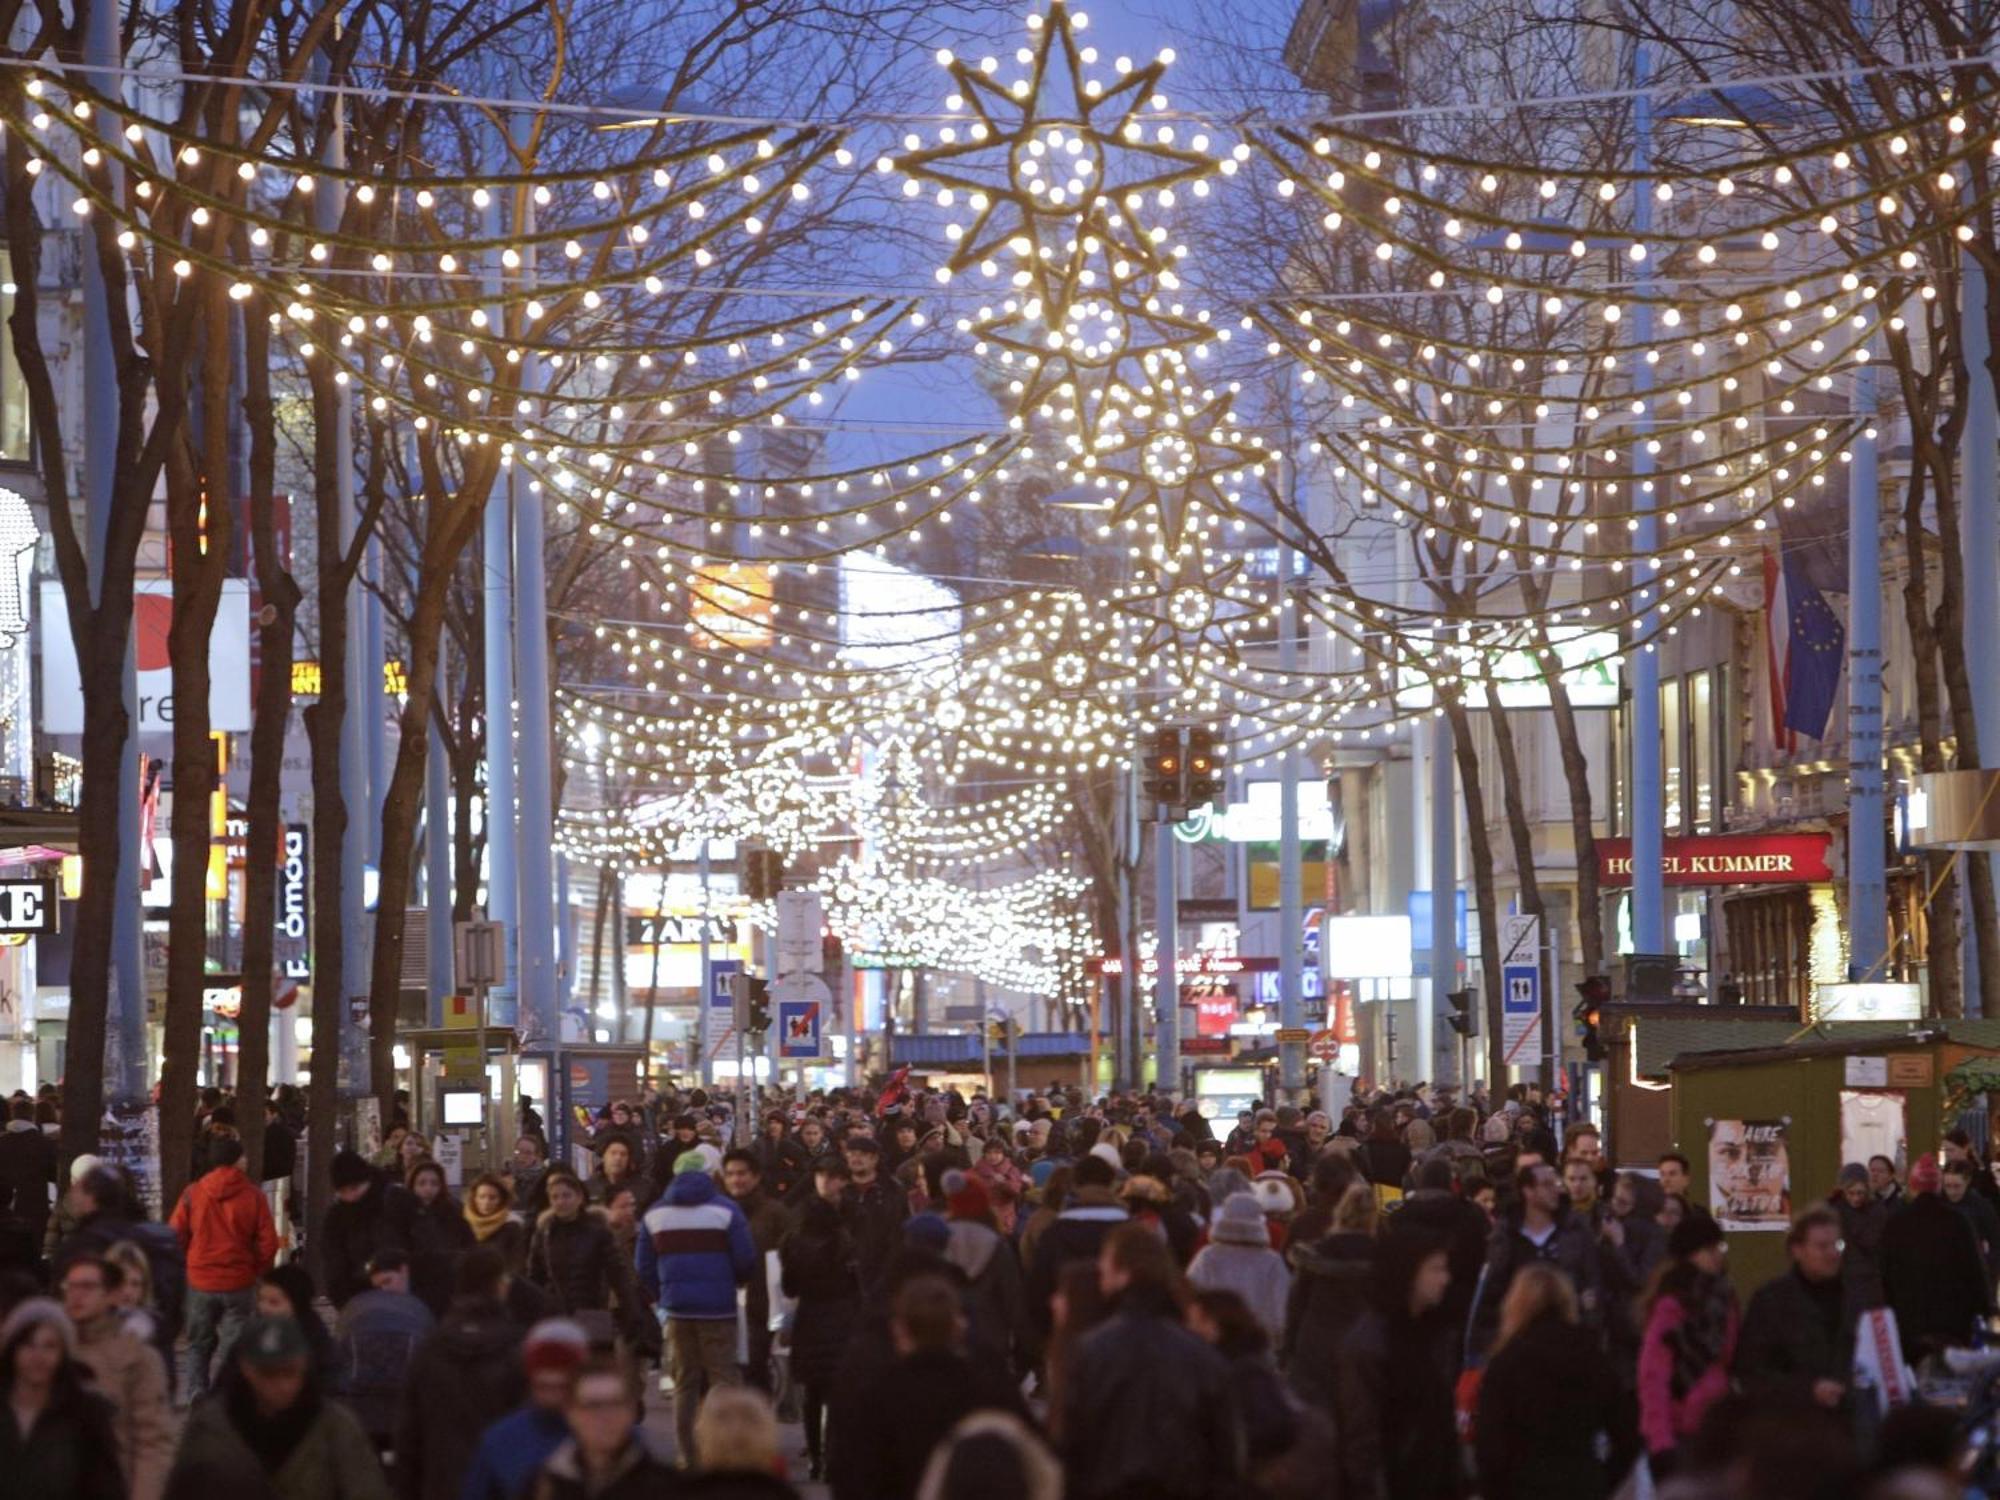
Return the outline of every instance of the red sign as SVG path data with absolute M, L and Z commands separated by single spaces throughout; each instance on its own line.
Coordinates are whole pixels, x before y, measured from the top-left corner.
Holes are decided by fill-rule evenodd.
M 1232 991 L 1199 993 L 1192 998 L 1196 1014 L 1196 1034 L 1205 1037 L 1226 1037 L 1238 1016 L 1238 998 Z
M 1663 842 L 1664 884 L 1671 886 L 1704 886 L 1825 882 L 1834 878 L 1827 859 L 1832 835 L 1826 833 L 1668 837 Z M 1631 885 L 1631 840 L 1626 838 L 1597 839 L 1600 881 L 1609 887 Z
M 1197 1036 L 1181 1039 L 1179 1046 L 1183 1056 L 1231 1056 L 1232 1042 L 1227 1036 L 1218 1037 Z
M 1313 1057 L 1325 1062 L 1333 1062 L 1338 1060 L 1341 1043 L 1338 1033 L 1330 1028 L 1317 1031 L 1308 1043 L 1308 1050 Z

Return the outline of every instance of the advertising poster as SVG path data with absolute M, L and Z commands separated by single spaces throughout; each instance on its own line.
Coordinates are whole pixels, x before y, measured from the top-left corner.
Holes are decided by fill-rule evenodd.
M 1711 1211 L 1724 1231 L 1787 1231 L 1792 1219 L 1786 1121 L 1718 1120 L 1711 1122 L 1709 1148 L 1709 1191 Z

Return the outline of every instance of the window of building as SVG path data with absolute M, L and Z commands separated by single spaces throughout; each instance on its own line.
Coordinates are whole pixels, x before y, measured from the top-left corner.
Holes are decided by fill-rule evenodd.
M 1717 801 L 1715 784 L 1716 734 L 1712 673 L 1706 669 L 1690 674 L 1687 683 L 1687 710 L 1689 755 L 1688 798 L 1694 831 L 1709 831 L 1715 826 Z
M 12 340 L 4 328 L 0 328 L 0 459 L 22 463 L 31 461 L 28 407 Z M 15 304 L 15 287 L 10 255 L 0 251 L 0 320 L 11 319 Z
M 1686 801 L 1683 775 L 1685 724 L 1682 714 L 1682 693 L 1680 679 L 1668 678 L 1659 684 L 1662 745 L 1662 780 L 1664 827 L 1669 834 L 1683 831 Z

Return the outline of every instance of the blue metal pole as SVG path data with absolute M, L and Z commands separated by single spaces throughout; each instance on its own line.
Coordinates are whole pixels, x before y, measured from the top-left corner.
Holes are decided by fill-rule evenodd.
M 1638 526 L 1634 537 L 1637 575 L 1642 586 L 1633 606 L 1630 660 L 1633 703 L 1631 827 L 1632 831 L 1632 928 L 1635 951 L 1644 954 L 1666 953 L 1663 870 L 1664 810 L 1658 652 L 1650 637 L 1656 628 L 1658 539 L 1653 474 L 1651 395 L 1654 385 L 1653 367 L 1644 356 L 1654 338 L 1650 277 L 1641 276 L 1632 320 L 1633 346 L 1639 352 L 1632 367 L 1633 400 L 1646 405 L 1635 418 L 1631 504 Z M 1652 225 L 1651 145 L 1653 104 L 1645 90 L 1650 80 L 1650 58 L 1645 44 L 1634 46 L 1634 148 L 1635 235 L 1642 244 Z
M 710 842 L 705 836 L 701 842 L 698 855 L 698 875 L 701 897 L 699 914 L 701 998 L 695 1021 L 695 1045 L 700 1064 L 700 1075 L 704 1087 L 712 1087 L 714 1082 L 712 1060 L 707 1035 L 709 1008 L 713 1003 L 713 964 L 710 933 L 711 885 L 710 874 Z M 663 866 L 660 876 L 663 886 L 668 874 Z M 656 946 L 664 934 L 655 931 Z M 656 905 L 656 911 L 664 911 L 664 901 Z M 648 1002 L 657 1004 L 657 993 Z
M 369 862 L 380 867 L 380 820 L 389 780 L 388 721 L 388 696 L 385 677 L 387 659 L 385 617 L 380 591 L 385 585 L 380 536 L 371 536 L 367 545 L 363 587 L 359 593 L 364 654 L 357 668 L 361 719 L 367 746 L 368 797 L 366 823 Z
M 513 472 L 515 540 L 515 647 L 517 682 L 519 833 L 517 841 L 519 989 L 521 1026 L 524 1038 L 558 1042 L 560 1033 L 555 966 L 552 778 L 551 774 L 550 679 L 544 560 L 544 518 L 541 486 L 516 468 Z
M 489 919 L 502 927 L 509 981 L 492 992 L 497 1020 L 513 1022 L 517 960 L 514 940 L 518 930 L 516 851 L 516 793 L 514 747 L 513 582 L 511 484 L 497 483 L 489 497 L 482 518 L 481 546 L 484 659 L 486 790 L 483 812 L 487 854 L 486 906 Z M 494 193 L 484 211 L 482 233 L 497 240 L 504 231 L 499 193 Z M 500 266 L 497 251 L 488 257 L 485 279 L 488 291 L 497 294 L 500 284 Z M 487 156 L 495 171 L 501 170 L 509 156 L 496 140 Z M 498 306 L 489 309 L 490 318 L 499 315 Z
M 427 919 L 429 1024 L 433 1027 L 443 1026 L 444 1002 L 453 992 L 453 900 L 450 772 L 442 736 L 427 718 L 428 736 L 426 770 L 425 852 L 425 894 Z
M 1865 425 L 1853 445 L 1849 484 L 1849 542 L 1848 714 L 1849 760 L 1848 920 L 1851 978 L 1875 977 L 1884 959 L 1887 941 L 1887 912 L 1884 785 L 1881 584 L 1875 381 L 1872 364 L 1859 367 L 1853 383 L 1854 406 Z
M 1303 1026 L 1302 961 L 1303 892 L 1299 797 L 1302 756 L 1295 745 L 1285 751 L 1281 761 L 1280 802 L 1281 829 L 1279 899 L 1280 1025 L 1287 1030 Z M 1303 627 L 1299 611 L 1293 606 L 1292 575 L 1295 554 L 1287 544 L 1279 547 L 1280 597 L 1278 667 L 1289 683 L 1296 672 L 1298 631 Z M 1280 1086 L 1288 1102 L 1299 1102 L 1305 1093 L 1306 1044 L 1287 1040 L 1279 1045 Z M 1296 464 L 1288 454 L 1287 460 L 1296 493 Z
M 1438 1077 L 1439 1027 L 1449 1034 L 1447 993 L 1454 987 L 1458 969 L 1456 921 L 1456 772 L 1454 756 L 1455 734 L 1451 721 L 1439 714 L 1428 722 L 1429 768 L 1431 896 L 1429 993 L 1418 1013 L 1418 1079 Z M 1488 1079 L 1489 1090 L 1499 1091 L 1505 1080 Z M 1457 1049 L 1452 1046 L 1447 1055 L 1455 1060 Z
M 105 1081 L 112 1103 L 128 1107 L 144 1103 L 149 1093 L 145 976 L 142 928 L 139 747 L 136 665 L 128 632 L 122 689 L 130 730 L 120 768 L 117 808 L 120 853 L 116 869 Z M 84 255 L 85 492 L 89 577 L 93 600 L 101 600 L 102 571 L 113 504 L 119 419 L 117 365 L 111 337 L 107 291 L 94 256 Z M 119 8 L 114 0 L 91 0 L 84 40 L 84 61 L 105 71 L 95 85 L 110 97 L 122 94 Z
M 1996 453 L 2000 453 L 2000 412 L 1996 412 L 1994 382 L 1988 364 L 1991 348 L 1988 326 L 1989 280 L 1976 257 L 1968 253 L 1961 257 L 1960 339 L 1967 374 L 1966 415 L 1960 442 L 1960 506 L 1963 541 L 1964 642 L 1981 766 L 2000 765 L 2000 653 L 1993 645 L 2000 637 L 2000 486 L 1996 486 Z M 1961 884 L 1961 911 L 1967 914 L 1965 950 L 1970 955 L 1964 988 L 1965 1014 L 1970 1017 L 1983 1014 L 1983 985 L 1977 971 L 1977 947 L 1970 918 L 1969 884 Z

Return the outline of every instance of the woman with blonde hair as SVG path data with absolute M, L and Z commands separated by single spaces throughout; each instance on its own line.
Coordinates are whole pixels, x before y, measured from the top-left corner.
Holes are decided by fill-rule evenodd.
M 1555 1495 L 1602 1500 L 1633 1448 L 1620 1397 L 1620 1382 L 1593 1333 L 1581 1326 L 1578 1295 L 1566 1272 L 1538 1261 L 1518 1270 L 1501 1305 L 1497 1340 L 1480 1380 L 1474 1441 L 1482 1500 L 1524 1500 L 1528 1496 Z M 1604 1462 L 1599 1435 L 1607 1436 L 1617 1463 Z
M 711 1500 L 798 1500 L 797 1491 L 784 1480 L 777 1421 L 767 1396 L 749 1387 L 719 1387 L 708 1392 L 694 1421 L 694 1447 L 699 1459 L 698 1471 L 683 1476 L 674 1496 Z

